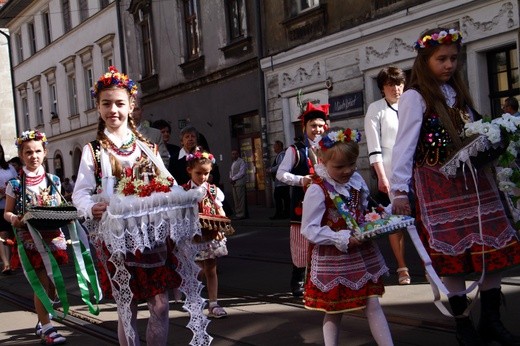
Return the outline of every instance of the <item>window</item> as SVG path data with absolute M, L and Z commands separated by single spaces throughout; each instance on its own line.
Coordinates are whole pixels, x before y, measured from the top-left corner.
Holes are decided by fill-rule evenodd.
M 42 13 L 43 28 L 44 40 L 45 45 L 47 45 L 51 43 L 51 36 L 50 19 L 49 12 L 48 10 Z
M 36 50 L 36 40 L 35 33 L 34 24 L 35 23 L 32 22 L 28 23 L 28 29 L 29 41 L 30 53 L 31 55 L 35 54 Z
M 68 78 L 69 103 L 70 107 L 70 114 L 71 116 L 79 114 L 78 108 L 77 95 L 76 80 L 74 75 L 69 75 Z
M 50 84 L 49 87 L 50 108 L 51 119 L 52 118 L 57 118 L 59 113 L 58 112 L 58 108 L 57 93 L 56 84 Z
M 108 68 L 113 65 L 113 60 L 111 56 L 106 56 L 108 57 L 104 57 L 104 71 L 108 71 Z
M 86 93 L 85 97 L 86 97 L 87 110 L 92 109 L 95 107 L 94 101 L 91 94 L 91 88 L 94 84 L 93 76 L 93 72 L 91 67 L 87 67 L 84 69 L 85 89 Z
M 86 20 L 88 17 L 88 0 L 79 0 L 80 21 L 82 22 Z
M 244 37 L 246 34 L 246 16 L 245 5 L 244 0 L 230 0 L 226 1 L 228 20 L 228 24 L 229 36 L 231 41 Z
M 184 10 L 185 28 L 187 44 L 188 52 L 188 60 L 194 59 L 199 57 L 200 53 L 200 41 L 198 24 L 197 5 L 195 0 L 184 0 Z
M 35 102 L 36 120 L 38 125 L 44 124 L 43 113 L 43 107 L 42 102 L 41 91 L 37 90 L 39 91 L 35 91 L 34 96 Z
M 21 32 L 17 32 L 15 35 L 15 39 L 16 45 L 17 55 L 18 63 L 24 62 L 23 61 L 23 45 Z
M 300 14 L 300 13 L 315 7 L 319 6 L 319 0 L 291 0 L 291 16 L 294 16 Z
M 493 51 L 487 53 L 488 70 L 490 87 L 490 94 L 492 113 L 494 117 L 502 114 L 501 106 L 505 98 L 512 96 L 520 96 L 520 87 L 518 61 L 518 52 L 515 44 L 513 45 Z
M 109 0 L 100 0 L 100 5 L 101 9 L 102 9 L 108 6 L 109 4 Z
M 65 33 L 69 32 L 72 28 L 71 18 L 70 7 L 70 2 L 67 0 L 62 0 L 62 12 L 64 25 L 64 29 Z
M 24 117 L 23 122 L 24 120 L 24 128 L 28 129 L 32 128 L 30 127 L 29 110 L 28 105 L 28 101 L 26 97 L 22 98 L 22 110 Z
M 153 64 L 152 43 L 149 19 L 149 15 L 147 14 L 142 15 L 142 19 L 139 23 L 139 25 L 141 36 L 142 55 L 143 60 L 142 73 L 143 77 L 151 76 L 153 73 L 154 67 L 153 69 Z M 140 12 L 142 14 L 141 9 Z

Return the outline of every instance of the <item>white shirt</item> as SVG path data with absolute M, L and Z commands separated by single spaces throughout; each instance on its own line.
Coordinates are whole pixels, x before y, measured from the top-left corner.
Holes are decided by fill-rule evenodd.
M 4 189 L 6 188 L 6 185 L 9 180 L 17 177 L 17 173 L 15 169 L 10 165 L 8 163 L 8 167 L 9 168 L 5 169 L 0 168 L 0 187 Z M 5 189 L 4 192 L 0 194 L 0 209 L 5 209 Z
M 413 170 L 413 162 L 419 138 L 424 115 L 426 108 L 426 104 L 421 94 L 417 91 L 413 89 L 409 89 L 401 95 L 399 102 L 399 129 L 397 133 L 396 142 L 392 151 L 399 154 L 392 156 L 392 174 L 390 180 L 392 193 L 399 191 L 408 192 Z M 443 84 L 441 88 L 448 106 L 454 107 L 456 99 L 456 92 L 449 84 Z
M 390 109 L 385 98 L 383 98 L 370 104 L 367 111 L 364 121 L 364 127 L 369 157 L 370 165 L 378 162 L 382 162 L 386 176 L 389 178 L 391 174 L 392 150 L 395 144 L 398 129 L 399 121 L 397 114 L 398 104 L 392 104 Z M 370 154 L 375 152 L 381 152 L 378 154 Z
M 277 170 L 276 179 L 277 179 L 288 185 L 295 186 L 303 186 L 303 182 L 302 180 L 304 176 L 292 174 L 291 171 L 296 163 L 296 159 L 295 150 L 299 150 L 293 146 L 289 146 L 286 151 L 283 159 Z M 314 141 L 308 139 L 310 147 L 316 147 L 321 137 L 317 136 Z M 307 158 L 301 158 L 299 159 L 307 160 Z

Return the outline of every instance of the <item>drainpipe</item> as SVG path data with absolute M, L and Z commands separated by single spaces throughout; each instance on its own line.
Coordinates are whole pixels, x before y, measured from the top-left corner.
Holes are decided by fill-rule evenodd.
M 14 72 L 12 55 L 10 35 L 9 35 L 2 30 L 0 30 L 0 34 L 4 35 L 6 37 L 7 41 L 9 58 L 10 72 L 11 84 L 13 99 L 13 103 L 15 119 L 15 133 L 18 134 L 19 132 L 18 115 L 16 98 L 15 93 L 16 88 L 15 90 Z
M 264 54 L 261 15 L 261 0 L 255 0 L 255 19 L 256 45 L 258 70 L 259 88 L 259 98 L 260 102 L 259 107 L 259 112 L 261 123 L 261 133 L 262 143 L 263 161 L 264 167 L 270 166 L 270 159 L 268 141 L 267 121 L 266 108 L 264 74 L 261 68 L 260 60 L 262 59 Z M 266 174 L 264 179 L 266 188 L 265 193 L 266 207 L 271 208 L 272 206 L 272 188 L 270 174 Z
M 119 70 L 124 72 L 124 73 L 128 74 L 128 72 L 126 68 L 126 61 L 124 33 L 122 21 L 121 6 L 121 0 L 116 0 L 116 5 L 117 23 L 119 39 L 119 44 L 121 60 L 121 65 L 119 69 Z

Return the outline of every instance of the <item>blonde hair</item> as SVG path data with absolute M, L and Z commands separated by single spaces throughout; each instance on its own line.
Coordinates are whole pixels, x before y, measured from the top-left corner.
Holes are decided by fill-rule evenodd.
M 357 142 L 353 141 L 347 142 L 337 142 L 331 147 L 326 150 L 318 150 L 318 156 L 321 160 L 321 161 L 325 163 L 332 159 L 337 155 L 347 158 L 348 161 L 356 161 L 359 156 L 359 146 Z

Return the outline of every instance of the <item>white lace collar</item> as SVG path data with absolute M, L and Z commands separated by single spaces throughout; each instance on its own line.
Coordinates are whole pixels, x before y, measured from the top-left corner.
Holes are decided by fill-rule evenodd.
M 45 170 L 43 166 L 39 166 L 36 172 L 29 172 L 26 167 L 27 166 L 23 166 L 23 170 L 26 176 L 31 177 L 41 176 L 41 175 L 45 173 Z
M 350 179 L 346 184 L 342 184 L 337 182 L 329 176 L 328 172 L 323 164 L 317 164 L 314 166 L 316 174 L 332 185 L 335 190 L 340 194 L 346 197 L 350 197 L 350 188 L 354 188 L 356 190 L 360 191 L 363 186 L 363 179 L 359 173 L 355 172 Z
M 456 99 L 457 94 L 456 93 L 452 86 L 446 83 L 445 83 L 441 85 L 441 90 L 445 98 L 446 103 L 449 107 L 453 107 L 455 105 Z
M 123 139 L 121 139 L 114 134 L 108 131 L 109 130 L 105 128 L 104 133 L 117 148 L 120 148 L 123 144 L 128 142 L 131 140 L 132 132 L 128 129 Z

